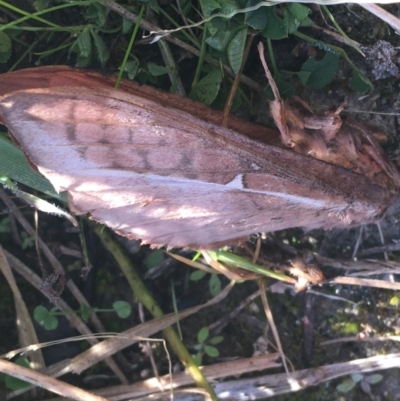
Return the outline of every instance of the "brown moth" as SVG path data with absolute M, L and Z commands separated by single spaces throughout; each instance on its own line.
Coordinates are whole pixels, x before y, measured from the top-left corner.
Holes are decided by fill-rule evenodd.
M 111 89 L 111 81 L 98 75 L 62 67 L 45 67 L 0 75 L 0 118 L 33 166 L 49 179 L 57 191 L 68 190 L 71 209 L 76 213 L 90 213 L 93 219 L 107 225 L 120 234 L 158 246 L 203 248 L 214 247 L 257 232 L 279 230 L 291 227 L 316 228 L 348 227 L 375 221 L 380 218 L 398 195 L 400 179 L 396 169 L 385 157 L 379 147 L 360 124 L 343 124 L 338 112 L 316 116 L 307 104 L 297 99 L 293 105 L 285 105 L 278 97 L 272 104 L 272 111 L 287 148 L 278 143 L 270 130 L 233 117 L 228 128 L 217 125 L 220 114 L 198 104 L 152 89 L 124 83 L 121 90 Z

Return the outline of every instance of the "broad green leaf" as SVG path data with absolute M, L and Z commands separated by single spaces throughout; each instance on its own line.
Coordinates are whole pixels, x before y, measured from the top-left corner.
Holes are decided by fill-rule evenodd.
M 224 21 L 218 18 L 206 24 L 211 37 L 206 38 L 206 43 L 211 47 L 221 52 L 225 50 L 229 42 L 232 33 L 230 29 L 227 28 L 228 24 Z
M 213 345 L 216 345 L 220 343 L 224 340 L 224 337 L 220 335 L 221 336 L 216 336 L 210 339 L 209 343 Z
M 43 327 L 47 330 L 55 330 L 58 326 L 59 321 L 58 321 L 57 317 L 53 315 L 49 315 L 43 322 Z
M 252 28 L 256 30 L 262 30 L 266 27 L 268 20 L 268 14 L 266 8 L 268 7 L 260 7 L 260 8 L 254 11 L 247 12 L 245 15 L 245 23 Z M 255 5 L 259 3 L 259 0 L 248 0 L 246 6 L 246 7 L 250 7 Z
M 362 380 L 364 376 L 363 375 L 358 373 L 355 373 L 350 375 L 351 376 L 351 380 L 352 380 L 356 383 Z
M 106 22 L 107 12 L 107 8 L 101 4 L 97 3 L 94 3 L 90 5 L 89 6 L 86 13 L 86 18 L 94 20 L 95 26 L 96 24 L 99 28 L 100 27 L 104 26 Z
M 125 318 L 129 317 L 132 311 L 131 305 L 128 302 L 124 301 L 117 301 L 113 303 L 113 307 L 116 312 L 120 318 Z
M 203 16 L 206 18 L 208 18 L 214 11 L 219 10 L 220 10 L 221 7 L 217 0 L 200 0 L 200 4 Z
M 372 89 L 373 85 L 371 81 L 363 74 L 359 71 L 354 68 L 352 70 L 352 79 L 350 85 L 352 89 L 356 91 L 361 93 L 365 93 Z
M 336 388 L 339 392 L 346 393 L 350 392 L 355 386 L 356 384 L 357 383 L 350 379 L 347 379 L 336 387 Z
M 92 44 L 90 34 L 90 30 L 89 28 L 85 28 L 79 36 L 76 42 L 78 46 L 79 50 L 79 56 L 83 57 L 88 58 L 91 56 L 92 52 Z
M 96 50 L 97 57 L 102 66 L 103 65 L 108 61 L 110 54 L 108 50 L 106 45 L 103 40 L 97 33 L 96 31 L 92 30 L 91 31 L 91 32 L 93 39 L 94 46 Z
M 221 291 L 221 283 L 220 279 L 217 274 L 211 274 L 210 280 L 209 281 L 209 285 L 210 293 L 214 296 L 218 295 Z
M 300 27 L 301 23 L 300 21 L 295 18 L 289 13 L 288 14 L 287 10 L 284 10 L 284 14 L 286 19 L 287 19 L 287 26 L 288 34 L 291 34 L 296 31 Z
M 228 46 L 228 50 L 227 53 L 229 62 L 232 69 L 236 76 L 239 72 L 243 61 L 243 54 L 245 46 L 247 35 L 247 29 L 242 29 L 234 35 Z
M 32 4 L 36 11 L 40 11 L 44 10 L 48 7 L 50 0 L 35 0 Z
M 133 23 L 133 22 L 124 18 L 122 20 L 122 26 L 121 31 L 124 35 L 125 34 L 131 31 Z
M 305 84 L 308 80 L 311 74 L 311 72 L 307 71 L 300 71 L 295 74 L 300 78 L 300 79 L 303 84 Z
M 193 281 L 198 281 L 202 279 L 207 273 L 201 270 L 196 270 L 190 274 L 190 280 Z
M 18 390 L 26 388 L 32 385 L 29 383 L 12 376 L 6 374 L 5 379 L 5 384 L 8 389 L 14 390 Z M 15 363 L 20 366 L 27 368 L 30 368 L 29 361 L 25 358 L 20 357 L 16 359 Z
M 302 4 L 298 3 L 287 3 L 286 6 L 289 12 L 293 17 L 299 21 L 301 21 L 308 17 L 311 11 L 308 7 Z
M 394 296 L 389 300 L 389 304 L 392 306 L 396 306 L 395 307 L 399 306 L 400 302 L 400 298 L 396 295 Z
M 240 8 L 236 0 L 218 0 L 219 4 L 220 4 L 221 8 L 220 12 L 226 15 L 238 10 Z
M 218 349 L 212 346 L 208 345 L 207 344 L 204 348 L 205 353 L 209 356 L 212 357 L 217 357 L 219 356 L 219 352 Z
M 89 321 L 90 313 L 92 312 L 92 308 L 85 304 L 81 304 L 80 307 L 80 316 L 83 321 L 87 323 Z
M 129 80 L 133 80 L 136 76 L 138 74 L 139 68 L 139 61 L 137 60 L 130 60 L 132 61 L 128 61 L 125 66 L 125 71 L 128 75 Z
M 75 42 L 70 46 L 69 50 L 69 54 L 73 53 L 77 53 L 77 58 L 76 67 L 85 67 L 91 62 L 92 52 L 92 45 L 90 31 L 90 27 L 84 29 Z
M 52 311 L 47 310 L 45 307 L 41 306 L 37 306 L 34 311 L 34 319 L 40 324 L 47 330 L 52 330 L 58 327 L 58 320 L 56 316 L 50 313 L 57 308 L 53 308 Z
M 41 324 L 49 314 L 49 312 L 44 306 L 38 305 L 34 310 L 34 317 L 35 321 Z
M 32 170 L 21 151 L 10 141 L 0 134 L 0 176 L 5 176 L 30 187 L 67 203 L 67 197 L 65 192 L 58 194 L 48 180 L 39 173 Z
M 209 329 L 206 327 L 204 327 L 200 329 L 197 335 L 197 339 L 199 343 L 204 343 L 207 339 L 209 335 Z
M 1 220 L 0 221 L 0 234 L 9 233 L 10 231 L 10 217 L 5 217 Z
M 338 67 L 339 59 L 339 55 L 331 52 L 327 52 L 324 57 L 320 60 L 316 60 L 311 58 L 304 63 L 301 70 L 310 72 L 310 75 L 306 83 L 313 88 L 320 89 L 324 87 L 330 83 L 334 77 Z
M 268 39 L 277 40 L 285 38 L 288 36 L 288 25 L 287 18 L 282 19 L 278 17 L 275 11 L 275 7 L 266 7 L 267 20 L 268 22 L 266 28 L 262 32 L 263 36 Z
M 300 26 L 303 27 L 309 27 L 313 25 L 313 21 L 308 17 L 304 19 L 301 22 Z
M 155 249 L 157 250 L 152 250 L 148 255 L 145 260 L 146 267 L 149 269 L 153 268 L 159 265 L 164 261 L 165 257 L 165 255 L 163 251 L 159 249 Z
M 219 91 L 222 78 L 222 74 L 219 69 L 213 71 L 200 80 L 197 84 L 192 90 L 191 97 L 210 106 L 215 99 Z
M 379 374 L 371 374 L 373 375 L 366 376 L 365 379 L 369 384 L 375 384 L 379 382 L 383 379 L 383 375 Z
M 168 73 L 168 68 L 164 66 L 157 65 L 153 63 L 148 63 L 148 69 L 151 75 L 156 76 L 160 76 L 164 75 Z
M 10 38 L 5 32 L 1 31 L 0 34 L 0 63 L 4 63 L 7 62 L 11 54 L 12 50 L 12 43 Z
M 202 364 L 202 354 L 200 350 L 198 353 L 197 351 L 197 354 L 192 356 L 193 359 L 195 363 L 199 366 Z

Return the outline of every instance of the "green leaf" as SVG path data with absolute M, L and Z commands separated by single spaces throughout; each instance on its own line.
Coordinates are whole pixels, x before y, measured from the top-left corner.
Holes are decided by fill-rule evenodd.
M 365 93 L 372 89 L 373 85 L 371 81 L 363 74 L 359 71 L 353 67 L 352 72 L 352 79 L 350 85 L 351 88 L 356 91 L 361 93 Z
M 33 246 L 34 244 L 34 238 L 33 236 L 29 236 L 24 230 L 22 233 L 21 231 L 22 242 L 21 247 L 24 251 L 25 250 L 28 248 Z
M 289 13 L 288 14 L 287 10 L 284 10 L 284 14 L 287 19 L 288 33 L 288 34 L 292 34 L 293 32 L 297 31 L 301 23 L 300 21 L 295 18 Z
M 365 379 L 369 384 L 375 384 L 379 382 L 383 379 L 383 375 L 379 374 L 374 374 L 372 375 L 366 376 Z
M 154 268 L 155 267 L 159 265 L 164 261 L 165 257 L 165 255 L 163 251 L 159 249 L 155 249 L 157 250 L 152 250 L 147 256 L 145 260 L 145 264 L 148 269 Z
M 31 384 L 15 377 L 9 375 L 5 375 L 5 384 L 8 389 L 14 390 L 18 390 L 26 388 L 30 386 L 31 386 Z M 15 360 L 15 364 L 26 368 L 30 368 L 29 361 L 25 358 L 20 357 Z
M 133 22 L 124 18 L 122 20 L 122 26 L 121 31 L 124 35 L 125 34 L 131 31 L 133 24 Z
M 217 274 L 212 274 L 209 281 L 209 285 L 210 293 L 214 296 L 218 295 L 221 291 L 221 283 L 220 279 Z
M 192 356 L 192 357 L 194 361 L 198 366 L 201 365 L 202 361 L 202 355 L 201 351 L 200 351 L 195 354 L 197 355 Z
M 277 40 L 285 38 L 288 36 L 288 23 L 287 18 L 282 19 L 278 17 L 275 11 L 275 7 L 266 7 L 267 19 L 268 22 L 266 28 L 262 32 L 263 36 L 268 39 Z
M 0 31 L 0 63 L 4 63 L 7 62 L 11 54 L 12 50 L 12 43 L 10 38 L 4 31 Z
M 59 322 L 57 317 L 53 315 L 50 315 L 46 317 L 46 318 L 43 322 L 43 327 L 47 330 L 53 330 L 57 328 Z
M 92 52 L 92 45 L 90 31 L 90 27 L 84 29 L 75 42 L 70 46 L 69 50 L 69 54 L 73 53 L 77 53 L 77 58 L 76 67 L 85 67 L 91 62 Z
M 82 57 L 86 58 L 90 58 L 92 53 L 92 44 L 90 34 L 90 30 L 89 28 L 85 28 L 79 36 L 76 42 L 78 46 L 79 50 L 79 56 Z
M 351 379 L 352 380 L 356 383 L 361 381 L 364 377 L 362 374 L 356 373 L 350 375 Z
M 286 6 L 289 12 L 293 17 L 299 21 L 301 21 L 308 17 L 311 11 L 308 7 L 302 4 L 298 3 L 287 3 Z
M 229 14 L 236 11 L 240 8 L 238 2 L 235 0 L 218 0 L 218 4 L 219 2 L 221 8 L 219 13 L 226 14 L 224 15 Z
M 3 233 L 9 233 L 10 231 L 10 217 L 4 217 L 0 222 L 0 234 Z
M 160 10 L 160 7 L 157 0 L 148 0 L 148 3 L 151 9 L 158 14 Z
M 400 302 L 400 298 L 396 295 L 390 298 L 392 299 L 389 300 L 389 304 L 392 306 L 396 306 L 395 307 L 399 306 Z
M 356 384 L 357 383 L 350 379 L 347 379 L 336 387 L 336 388 L 339 392 L 346 393 L 350 392 L 355 386 Z
M 239 72 L 243 61 L 243 54 L 245 46 L 247 35 L 247 28 L 241 30 L 235 34 L 229 44 L 227 53 L 229 62 L 232 69 L 236 76 Z
M 135 78 L 138 73 L 139 69 L 139 61 L 137 60 L 130 60 L 132 61 L 128 61 L 125 66 L 125 71 L 127 74 L 129 79 L 132 80 Z
M 311 74 L 311 72 L 307 71 L 300 71 L 295 74 L 300 78 L 300 79 L 303 84 L 305 84 L 308 80 Z
M 230 29 L 226 26 L 229 25 L 221 19 L 216 19 L 207 24 L 207 28 L 209 31 L 211 36 L 206 39 L 206 43 L 211 47 L 221 52 L 225 51 L 232 33 Z
M 197 334 L 197 338 L 199 343 L 204 343 L 207 339 L 209 335 L 209 329 L 206 327 L 202 327 Z
M 113 307 L 116 312 L 120 318 L 126 318 L 130 316 L 132 311 L 131 305 L 128 302 L 124 301 L 117 301 L 113 303 Z
M 33 315 L 36 322 L 38 322 L 40 325 L 44 321 L 49 314 L 49 312 L 44 306 L 38 305 L 34 310 L 34 315 Z
M 103 65 L 108 61 L 110 54 L 108 50 L 106 45 L 103 40 L 97 33 L 96 31 L 92 30 L 91 29 L 91 34 L 93 38 L 94 46 L 96 50 L 98 61 Z
M 41 11 L 46 9 L 47 7 L 48 9 L 49 1 L 50 0 L 35 0 L 32 4 L 36 11 Z
M 196 270 L 190 274 L 190 280 L 193 281 L 198 281 L 202 279 L 207 273 L 201 270 Z
M 245 13 L 245 23 L 252 28 L 256 30 L 263 30 L 266 26 L 268 22 L 268 14 L 266 8 L 268 7 L 261 7 L 256 10 Z M 248 0 L 246 6 L 246 8 L 253 6 L 259 3 L 259 0 Z
M 308 17 L 301 21 L 301 22 L 300 26 L 303 27 L 308 27 L 312 26 L 314 22 Z
M 103 5 L 99 3 L 94 3 L 90 5 L 89 5 L 88 9 L 86 13 L 86 17 L 89 19 L 93 19 L 95 24 L 99 27 L 103 27 L 105 25 L 107 16 L 107 8 Z
M 67 203 L 67 197 L 65 192 L 58 194 L 48 180 L 39 173 L 32 170 L 22 152 L 10 141 L 0 134 L 0 176 L 5 176 L 46 194 L 59 199 Z
M 200 5 L 204 18 L 208 18 L 214 11 L 219 10 L 220 10 L 221 7 L 219 3 L 215 0 L 200 0 Z
M 168 69 L 167 67 L 154 64 L 155 63 L 148 63 L 148 69 L 151 75 L 154 76 L 161 76 L 167 74 L 169 70 Z
M 191 97 L 210 106 L 215 99 L 219 91 L 222 78 L 222 74 L 220 70 L 214 70 L 199 81 L 196 86 L 192 88 Z
M 320 89 L 324 87 L 330 83 L 334 77 L 338 67 L 339 59 L 339 55 L 331 52 L 327 52 L 324 57 L 320 60 L 316 60 L 311 58 L 304 63 L 301 70 L 310 72 L 310 75 L 307 81 L 308 85 L 315 89 Z
M 81 304 L 80 307 L 80 315 L 82 320 L 87 323 L 89 320 L 90 313 L 92 312 L 92 308 L 85 304 Z
M 224 337 L 222 336 L 216 336 L 212 338 L 211 338 L 209 342 L 210 344 L 215 345 L 219 344 L 220 343 L 224 340 Z
M 204 348 L 205 353 L 209 356 L 212 357 L 217 357 L 219 356 L 219 352 L 218 349 L 212 346 L 206 345 Z

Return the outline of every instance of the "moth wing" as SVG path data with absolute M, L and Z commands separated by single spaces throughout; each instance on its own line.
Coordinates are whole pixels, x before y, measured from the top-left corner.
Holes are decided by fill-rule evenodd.
M 22 90 L 2 97 L 0 103 L 0 113 L 15 139 L 21 146 L 31 163 L 50 180 L 57 190 L 68 190 L 73 209 L 79 213 L 90 213 L 94 219 L 131 238 L 139 238 L 154 245 L 203 247 L 214 243 L 226 242 L 260 231 L 273 231 L 295 226 L 310 228 L 351 224 L 352 220 L 347 209 L 352 207 L 346 194 L 346 185 L 353 187 L 354 175 L 341 172 L 333 167 L 311 159 L 252 141 L 233 131 L 211 124 L 185 113 L 136 96 L 109 89 L 65 88 Z M 373 197 L 366 193 L 361 179 L 359 191 L 368 200 L 357 213 L 371 219 L 376 212 L 375 204 L 384 194 L 374 191 Z M 330 182 L 336 173 L 341 184 L 336 187 Z M 310 166 L 309 170 L 303 168 L 305 163 Z

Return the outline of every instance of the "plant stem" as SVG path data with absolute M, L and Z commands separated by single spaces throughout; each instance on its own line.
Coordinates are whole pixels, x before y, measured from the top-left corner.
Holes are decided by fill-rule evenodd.
M 164 314 L 162 310 L 145 286 L 135 269 L 126 253 L 119 244 L 112 236 L 109 230 L 103 226 L 98 224 L 93 224 L 94 231 L 98 235 L 106 249 L 113 255 L 122 271 L 127 279 L 132 289 L 135 298 L 147 308 L 154 318 L 163 316 Z M 217 401 L 218 399 L 213 389 L 197 366 L 186 348 L 179 338 L 176 332 L 171 326 L 163 330 L 163 333 L 173 350 L 195 382 L 198 387 L 202 388 L 210 394 L 212 401 Z

